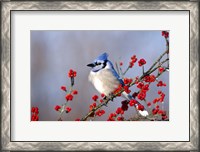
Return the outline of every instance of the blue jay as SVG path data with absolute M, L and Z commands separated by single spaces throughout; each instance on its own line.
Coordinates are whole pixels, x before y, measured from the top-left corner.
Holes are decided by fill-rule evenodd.
M 99 93 L 104 94 L 108 97 L 117 89 L 120 84 L 123 86 L 124 86 L 124 82 L 123 81 L 117 73 L 114 68 L 112 62 L 108 60 L 108 54 L 106 53 L 104 53 L 98 57 L 91 63 L 86 66 L 88 66 L 92 68 L 88 78 L 89 78 L 89 80 L 94 86 Z M 132 98 L 132 96 L 124 91 L 122 94 L 126 99 L 131 100 Z M 138 111 L 142 116 L 146 117 L 148 114 L 147 110 L 144 109 L 143 111 L 139 110 Z M 137 104 L 135 104 L 136 109 L 137 107 L 140 103 L 138 101 Z

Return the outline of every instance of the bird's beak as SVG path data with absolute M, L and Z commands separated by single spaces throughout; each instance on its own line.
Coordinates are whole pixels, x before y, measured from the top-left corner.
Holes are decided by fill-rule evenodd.
M 92 63 L 88 64 L 87 65 L 87 66 L 92 67 L 94 67 L 96 65 Z

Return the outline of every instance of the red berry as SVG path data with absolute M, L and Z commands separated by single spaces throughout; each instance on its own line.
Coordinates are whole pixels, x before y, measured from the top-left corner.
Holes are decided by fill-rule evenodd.
M 100 110 L 99 110 L 97 111 L 96 111 L 95 115 L 100 116 L 102 116 L 100 114 Z
M 142 91 L 137 95 L 138 99 L 143 100 L 144 100 L 146 96 L 146 92 Z
M 163 67 L 161 67 L 158 69 L 159 73 L 161 73 L 166 69 Z
M 35 107 L 35 114 L 39 114 L 39 108 L 37 107 Z
M 34 114 L 32 114 L 31 119 L 31 121 L 35 121 L 36 117 L 36 115 Z
M 132 62 L 129 62 L 129 68 L 132 68 L 134 66 L 134 62 L 130 61 Z
M 159 101 L 159 98 L 155 98 L 153 101 L 154 104 Z
M 104 102 L 103 101 L 103 99 L 100 99 L 100 103 Z
M 129 105 L 132 106 L 134 106 L 137 102 L 137 101 L 133 99 L 129 101 Z
M 101 96 L 103 99 L 105 96 L 105 94 L 102 93 Z
M 67 101 L 72 101 L 73 99 L 73 95 L 69 94 L 67 95 L 65 96 L 67 97 L 65 97 Z
M 162 120 L 168 119 L 167 118 L 166 114 L 165 116 L 162 116 Z
M 166 115 L 166 111 L 163 111 L 162 114 L 162 116 L 165 116 Z
M 35 111 L 35 107 L 32 107 L 31 112 L 34 113 Z
M 161 81 L 159 81 L 157 85 L 158 87 L 161 86 L 159 87 L 163 86 L 166 86 L 166 84 Z
M 71 77 L 76 77 L 76 71 L 73 71 L 71 68 L 68 73 L 68 77 L 73 78 Z
M 92 111 L 93 107 L 93 105 L 90 105 L 89 108 L 90 111 Z
M 148 91 L 149 89 L 149 84 L 147 84 L 143 86 L 142 89 L 144 91 Z
M 129 83 L 128 78 L 124 78 L 124 84 L 128 84 Z
M 106 113 L 105 112 L 104 110 L 98 110 L 96 113 L 96 115 L 101 116 Z
M 165 38 L 168 38 L 169 37 L 169 33 L 167 32 L 166 31 Z
M 119 83 L 118 88 L 117 87 L 113 93 L 116 94 L 118 94 L 118 96 L 122 96 L 121 95 L 120 91 L 122 90 L 122 84 L 120 84 Z
M 139 110 L 143 111 L 144 110 L 144 106 L 140 104 L 139 104 L 137 108 Z
M 145 76 L 144 79 L 145 82 L 154 82 L 156 79 L 157 78 L 153 75 L 149 75 L 151 76 Z
M 151 106 L 151 103 L 149 102 L 148 101 L 147 106 Z
M 123 121 L 124 119 L 124 117 L 118 117 L 117 120 L 119 121 Z
M 119 114 L 124 114 L 124 112 L 120 106 L 118 109 L 117 107 L 116 113 Z
M 61 106 L 57 105 L 56 105 L 54 109 L 57 111 L 59 111 L 60 108 L 61 110 Z
M 71 93 L 75 95 L 79 93 L 77 92 L 79 91 L 75 90 Z
M 129 88 L 129 86 L 124 86 L 124 91 L 129 94 L 131 91 Z
M 163 111 L 161 110 L 160 109 L 157 113 L 161 115 L 163 114 Z
M 105 110 L 101 110 L 101 113 L 104 114 L 105 114 Z
M 162 36 L 166 35 L 165 34 L 165 31 L 162 31 Z
M 137 88 L 142 89 L 142 88 L 144 85 L 144 83 L 143 82 L 139 82 L 137 85 Z
M 99 96 L 95 95 L 91 98 L 95 101 L 97 101 L 98 97 Z
M 132 81 L 132 79 L 126 78 L 124 78 L 124 84 L 130 84 Z
M 147 63 L 146 62 L 144 59 L 140 59 L 138 62 L 138 65 L 141 66 Z
M 165 97 L 165 94 L 163 93 L 161 94 L 160 95 L 160 102 L 163 102 Z
M 66 88 L 66 86 L 61 86 L 61 90 L 66 91 L 67 91 Z
M 156 79 L 157 78 L 153 75 L 150 75 L 150 82 L 154 82 Z
M 94 108 L 95 106 L 96 108 L 96 103 L 95 102 L 92 104 Z
M 78 118 L 76 119 L 74 120 L 76 121 L 80 121 L 80 119 Z
M 150 76 L 145 76 L 144 79 L 145 82 L 150 82 Z
M 66 111 L 69 113 L 71 110 L 71 108 L 70 107 L 66 107 Z
M 39 116 L 37 114 L 35 117 L 35 121 L 38 121 L 39 120 Z
M 108 118 L 107 121 L 114 121 L 116 120 L 112 118 Z
M 124 65 L 123 64 L 123 62 L 120 62 L 120 66 Z
M 109 115 L 109 119 L 107 120 L 111 121 L 109 120 L 114 121 L 113 117 L 116 117 L 116 114 L 114 113 L 110 113 Z
M 152 109 L 152 113 L 153 115 L 158 114 L 156 113 L 160 110 L 156 109 Z
M 131 59 L 134 64 L 137 60 L 136 55 L 133 55 L 131 58 Z
M 168 38 L 169 36 L 169 32 L 165 31 L 162 31 L 162 36 L 165 36 L 163 37 Z

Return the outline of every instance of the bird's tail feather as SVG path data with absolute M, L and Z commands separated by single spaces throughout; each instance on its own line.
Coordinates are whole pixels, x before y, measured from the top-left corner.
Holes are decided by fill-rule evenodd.
M 144 108 L 144 110 L 138 110 L 138 105 L 141 105 L 136 99 L 137 103 L 136 105 L 135 103 L 135 108 L 137 109 L 140 114 L 141 115 L 145 117 L 149 115 L 147 110 Z M 122 91 L 122 95 L 127 99 L 130 101 L 130 100 L 134 98 L 129 94 L 124 91 L 123 93 Z

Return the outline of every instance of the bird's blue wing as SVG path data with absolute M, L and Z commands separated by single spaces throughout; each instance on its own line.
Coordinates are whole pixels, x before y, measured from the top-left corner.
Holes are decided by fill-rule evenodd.
M 107 62 L 110 64 L 111 68 L 112 69 L 110 69 L 114 76 L 119 80 L 120 84 L 122 84 L 122 86 L 124 86 L 124 82 L 123 81 L 118 74 L 114 68 L 112 63 L 110 63 L 112 62 L 108 60 Z

